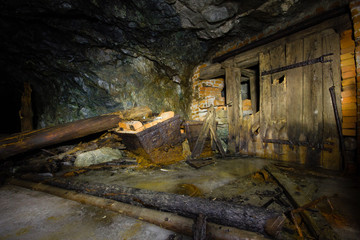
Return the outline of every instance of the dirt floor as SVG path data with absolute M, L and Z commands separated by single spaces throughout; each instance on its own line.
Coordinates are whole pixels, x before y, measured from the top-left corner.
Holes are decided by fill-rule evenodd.
M 330 197 L 311 207 L 311 211 L 325 218 L 327 223 L 339 235 L 339 239 L 359 239 L 360 231 L 360 205 L 358 200 L 360 196 L 360 185 L 358 179 L 342 177 L 339 173 L 310 169 L 297 165 L 271 161 L 263 159 L 246 157 L 238 158 L 214 159 L 212 164 L 196 169 L 183 162 L 161 167 L 144 168 L 128 167 L 113 169 L 90 170 L 67 178 L 92 183 L 116 184 L 129 187 L 180 194 L 189 196 L 230 202 L 236 204 L 249 204 L 283 212 L 293 209 L 292 203 L 279 185 L 263 168 L 271 164 L 277 167 L 280 171 L 297 184 L 299 189 L 313 200 L 326 196 Z M 153 225 L 105 210 L 42 193 L 6 184 L 0 188 L 0 239 L 182 239 L 191 239 Z M 277 239 L 301 239 L 292 221 L 287 221 Z M 299 224 L 306 239 L 312 239 L 300 219 Z M 64 172 L 60 172 L 56 175 L 63 176 Z

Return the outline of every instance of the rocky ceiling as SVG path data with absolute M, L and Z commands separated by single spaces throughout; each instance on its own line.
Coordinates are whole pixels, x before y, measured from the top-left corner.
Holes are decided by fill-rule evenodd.
M 194 66 L 208 59 L 225 44 L 232 41 L 239 41 L 260 33 L 266 33 L 275 28 L 285 28 L 306 18 L 341 6 L 346 6 L 348 1 L 325 0 L 321 1 L 305 0 L 245 0 L 239 1 L 221 0 L 78 0 L 3 0 L 0 4 L 0 42 L 2 75 L 0 85 L 1 102 L 3 111 L 17 112 L 24 81 L 29 81 L 32 85 L 36 127 L 44 127 L 139 105 L 149 105 L 155 112 L 172 109 L 186 117 L 191 91 L 189 79 Z

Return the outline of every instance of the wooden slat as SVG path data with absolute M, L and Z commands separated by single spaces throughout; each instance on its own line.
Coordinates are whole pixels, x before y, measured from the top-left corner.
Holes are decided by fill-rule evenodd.
M 251 103 L 253 114 L 255 114 L 259 108 L 258 105 L 258 98 L 257 87 L 258 87 L 256 83 L 256 75 L 252 75 L 251 77 L 250 75 L 250 89 L 251 99 Z
M 346 38 L 342 39 L 341 38 L 340 44 L 342 49 L 350 48 L 351 47 L 355 47 L 355 43 L 352 39 Z
M 356 95 L 356 91 L 354 90 L 349 90 L 341 92 L 341 96 L 344 98 L 357 96 Z
M 340 92 L 341 94 L 341 79 L 340 62 L 340 58 L 339 35 L 335 31 L 331 29 L 322 37 L 322 51 L 324 55 L 329 52 L 333 53 L 332 62 L 322 63 L 322 89 L 323 95 L 322 104 L 323 108 L 322 110 L 323 130 L 321 142 L 331 141 L 338 142 L 338 135 L 333 106 L 329 90 L 330 86 L 335 86 L 336 104 L 339 109 L 341 105 Z M 332 153 L 330 154 L 325 151 L 321 151 L 321 166 L 328 169 L 333 169 L 338 170 L 340 163 L 340 157 L 338 145 L 335 145 L 333 149 Z M 342 114 L 339 110 L 339 116 L 341 120 Z
M 347 59 L 343 61 L 341 61 L 341 67 L 347 66 L 351 66 L 355 65 L 355 60 L 353 59 Z
M 296 68 L 294 69 L 288 70 L 286 74 L 288 79 L 287 84 L 287 102 L 288 106 L 287 121 L 287 125 L 289 140 L 298 140 L 302 131 L 303 98 L 303 68 Z M 286 65 L 294 64 L 294 63 L 303 61 L 303 39 L 299 39 L 299 40 L 291 42 L 286 45 Z
M 266 133 L 266 129 L 268 128 L 271 123 L 271 113 L 272 109 L 271 100 L 271 75 L 267 75 L 265 76 L 261 76 L 260 83 L 260 95 L 261 93 L 260 100 L 261 98 L 260 105 L 260 129 L 261 135 L 264 139 Z M 270 70 L 270 56 L 269 52 L 262 52 L 264 53 L 260 53 L 259 57 L 260 63 L 260 73 L 264 71 Z
M 357 119 L 356 117 L 343 117 L 343 123 L 356 123 Z
M 356 130 L 352 129 L 343 129 L 342 131 L 344 136 L 356 136 Z
M 353 59 L 354 57 L 354 53 L 347 53 L 345 54 L 341 54 L 340 58 L 341 60 L 342 61 L 348 59 Z
M 353 47 L 349 47 L 347 48 L 343 48 L 345 49 L 341 48 L 341 54 L 352 53 L 354 52 L 355 48 Z
M 286 120 L 287 109 L 286 98 L 286 73 L 276 73 L 272 75 L 272 79 L 273 83 L 271 87 L 272 89 L 272 120 L 276 122 L 278 126 L 275 128 L 280 129 L 279 123 Z M 286 62 L 285 57 L 285 45 L 279 45 L 270 51 L 270 59 L 271 69 L 275 69 L 280 67 L 285 66 Z M 285 76 L 284 82 L 280 83 L 277 80 Z
M 228 150 L 232 153 L 238 152 L 240 144 L 240 121 L 239 123 L 240 117 L 240 107 L 241 89 L 241 74 L 240 69 L 230 67 L 225 69 L 226 95 L 227 104 L 230 104 L 227 111 L 228 115 L 229 133 L 228 146 Z
M 344 96 L 346 95 L 342 93 L 341 94 L 343 98 L 342 99 L 342 103 L 348 103 L 355 102 L 356 104 L 356 97 L 352 95 L 347 97 L 348 96 Z
M 305 129 L 305 133 L 307 137 L 309 142 L 317 142 L 322 140 L 322 129 L 323 131 L 322 120 L 323 120 L 322 113 L 323 104 L 322 100 L 323 96 L 322 75 L 322 70 L 321 66 L 315 65 L 304 66 L 304 116 L 303 122 Z M 322 56 L 322 39 L 319 34 L 315 34 L 304 39 L 304 59 L 312 59 L 318 56 Z M 307 155 L 315 160 L 316 156 L 313 154 Z M 318 165 L 317 162 L 313 164 Z
M 356 103 L 343 103 L 342 106 L 342 110 L 352 110 L 357 108 L 357 107 Z
M 346 79 L 343 79 L 342 82 L 342 86 L 346 86 L 351 85 L 356 83 L 355 78 L 350 78 Z
M 355 65 L 351 65 L 349 66 L 345 66 L 341 67 L 341 70 L 342 72 L 355 71 Z
M 351 116 L 355 117 L 357 114 L 357 113 L 356 109 L 351 109 L 353 110 L 343 110 L 342 113 L 344 117 L 348 117 Z
M 234 105 L 234 113 L 235 119 L 234 121 L 235 125 L 235 129 L 234 133 L 236 137 L 235 140 L 235 151 L 237 154 L 240 150 L 240 142 L 242 130 L 241 122 L 243 118 L 243 107 L 242 103 L 241 86 L 241 69 L 239 68 L 234 68 L 234 75 L 235 79 L 233 86 L 235 91 L 234 93 L 234 97 L 233 101 Z
M 356 122 L 343 122 L 342 124 L 342 128 L 345 129 L 356 129 Z
M 217 78 L 217 77 L 225 75 L 225 71 L 220 63 L 215 63 L 217 64 L 213 64 L 200 69 L 200 77 L 198 77 L 202 80 Z
M 348 71 L 346 72 L 342 72 L 342 78 L 345 79 L 355 77 L 356 75 L 355 71 Z

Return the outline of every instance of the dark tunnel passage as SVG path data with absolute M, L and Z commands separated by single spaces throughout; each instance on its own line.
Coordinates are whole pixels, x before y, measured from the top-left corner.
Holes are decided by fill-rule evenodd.
M 1 112 L 0 135 L 5 135 L 13 133 L 20 132 L 21 130 L 19 111 L 21 107 L 21 97 L 23 89 L 23 86 L 19 84 L 14 84 L 12 80 L 9 76 L 5 75 L 6 80 L 0 83 L 0 104 Z

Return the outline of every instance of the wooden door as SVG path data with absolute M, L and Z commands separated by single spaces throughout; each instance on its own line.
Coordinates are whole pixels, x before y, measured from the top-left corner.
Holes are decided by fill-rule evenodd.
M 330 28 L 319 33 L 312 34 L 286 43 L 282 42 L 266 51 L 260 53 L 260 74 L 265 71 L 320 57 L 325 54 L 334 54 L 326 58 L 333 60 L 322 64 L 321 62 L 268 75 L 261 75 L 260 84 L 260 130 L 262 138 L 266 140 L 273 140 L 273 143 L 265 143 L 265 157 L 305 163 L 312 166 L 320 166 L 333 169 L 338 169 L 340 164 L 338 137 L 329 89 L 334 84 L 337 94 L 338 109 L 340 105 L 340 94 L 341 86 L 339 56 L 340 52 L 339 37 L 337 33 Z

